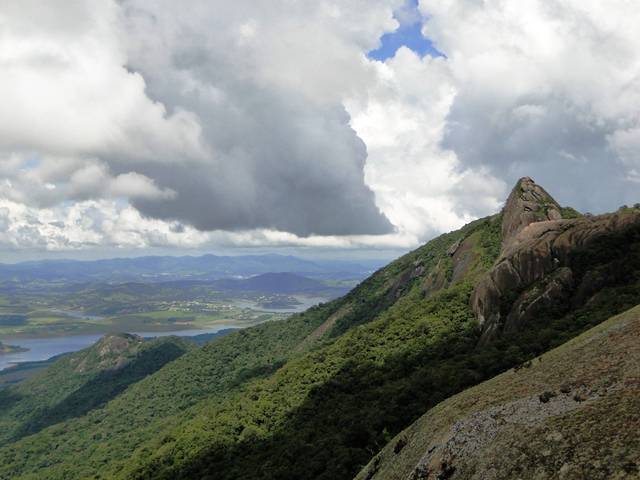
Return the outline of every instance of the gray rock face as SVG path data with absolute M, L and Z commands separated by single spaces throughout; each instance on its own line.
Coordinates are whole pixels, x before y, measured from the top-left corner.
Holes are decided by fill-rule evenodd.
M 422 284 L 422 289 L 426 297 L 429 296 L 463 279 L 466 274 L 474 265 L 477 259 L 477 255 L 474 250 L 475 246 L 475 240 L 472 236 L 467 238 L 461 238 L 452 244 L 447 251 L 448 261 L 441 260 L 426 277 Z
M 628 211 L 593 217 L 584 217 L 566 220 L 560 219 L 560 207 L 544 190 L 527 177 L 519 181 L 511 194 L 503 212 L 503 245 L 501 254 L 494 266 L 475 288 L 471 298 L 472 308 L 483 330 L 483 343 L 503 333 L 516 331 L 535 319 L 542 313 L 583 304 L 598 291 L 615 280 L 615 273 L 608 273 L 606 264 L 592 271 L 582 269 L 578 278 L 575 270 L 581 260 L 576 253 L 627 229 L 640 228 L 640 210 Z
M 517 183 L 508 198 L 503 211 L 503 220 L 502 231 L 503 245 L 507 245 L 523 228 L 532 223 L 549 220 L 558 220 L 562 218 L 559 205 L 542 187 L 538 185 L 529 177 L 523 177 Z

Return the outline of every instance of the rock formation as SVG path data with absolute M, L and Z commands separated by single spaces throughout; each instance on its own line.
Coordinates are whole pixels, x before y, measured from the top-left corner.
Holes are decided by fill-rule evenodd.
M 624 251 L 617 252 L 616 248 L 626 248 L 630 243 L 627 237 L 640 235 L 640 209 L 624 209 L 614 213 L 600 216 L 562 219 L 558 203 L 528 177 L 519 180 L 503 210 L 502 251 L 494 266 L 475 288 L 471 301 L 473 310 L 483 330 L 483 341 L 487 341 L 505 332 L 515 331 L 545 312 L 561 312 L 564 307 L 582 305 L 598 291 L 625 275 L 625 266 L 621 261 Z
M 558 220 L 562 218 L 560 207 L 556 201 L 540 186 L 535 183 L 530 177 L 523 177 L 517 183 L 513 189 L 506 202 L 503 212 L 503 218 L 502 233 L 503 245 L 508 245 L 511 241 L 520 231 L 531 223 L 550 220 Z
M 77 364 L 75 371 L 79 373 L 84 373 L 91 370 L 116 370 L 121 368 L 137 354 L 145 339 L 137 335 L 125 333 L 109 334 L 100 339 L 93 347 L 84 351 L 84 355 L 79 355 L 72 360 Z

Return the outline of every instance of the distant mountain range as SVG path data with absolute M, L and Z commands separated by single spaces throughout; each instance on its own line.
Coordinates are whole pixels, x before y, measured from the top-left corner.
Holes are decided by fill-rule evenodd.
M 323 282 L 292 273 L 288 272 L 282 272 L 280 273 L 268 273 L 259 275 L 245 279 L 223 279 L 211 282 L 211 285 L 215 288 L 219 288 L 223 290 L 238 291 L 247 291 L 280 294 L 286 294 L 312 292 L 316 292 L 329 289 Z M 340 290 L 344 292 L 344 289 L 335 289 Z
M 151 256 L 131 258 L 118 258 L 92 261 L 60 260 L 33 261 L 14 264 L 0 264 L 0 282 L 60 281 L 71 282 L 75 281 L 112 282 L 137 281 L 164 281 L 178 279 L 206 280 L 239 277 L 249 277 L 266 273 L 290 272 L 308 277 L 340 279 L 359 279 L 365 277 L 384 264 L 384 261 L 371 260 L 359 262 L 332 260 L 309 260 L 291 256 L 270 254 L 266 255 L 226 256 L 207 255 L 199 256 Z

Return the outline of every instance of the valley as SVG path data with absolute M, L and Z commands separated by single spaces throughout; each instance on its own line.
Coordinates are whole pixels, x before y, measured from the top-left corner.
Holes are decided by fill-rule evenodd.
M 148 338 L 171 335 L 190 337 L 207 333 L 212 334 L 224 330 L 244 328 L 265 322 L 281 320 L 319 303 L 329 301 L 347 291 L 348 277 L 353 274 L 336 273 L 335 278 L 326 272 L 323 279 L 311 279 L 298 274 L 283 273 L 265 273 L 243 277 L 196 280 L 189 279 L 125 282 L 81 282 L 63 278 L 41 279 L 36 272 L 29 281 L 5 281 L 0 284 L 0 341 L 0 386 L 21 380 L 42 369 L 40 363 L 59 355 L 89 347 L 105 333 L 132 332 Z
M 329 285 L 323 280 L 312 280 L 297 274 L 280 273 L 259 275 L 245 279 L 194 280 L 177 280 L 169 282 L 127 283 L 101 283 L 87 284 L 63 281 L 47 282 L 37 281 L 21 284 L 6 282 L 0 284 L 0 339 L 6 339 L 106 333 L 122 331 L 143 331 L 156 332 L 210 328 L 220 325 L 231 325 L 240 328 L 270 320 L 281 319 L 292 313 L 301 311 L 315 304 L 335 298 L 346 292 L 349 287 Z

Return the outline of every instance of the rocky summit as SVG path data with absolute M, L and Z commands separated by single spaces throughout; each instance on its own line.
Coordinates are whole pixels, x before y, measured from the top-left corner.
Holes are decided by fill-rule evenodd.
M 523 177 L 517 183 L 509 196 L 503 209 L 502 238 L 503 245 L 508 245 L 517 236 L 519 232 L 532 223 L 553 220 L 558 220 L 562 218 L 561 207 L 546 191 L 546 190 L 537 184 L 529 177 Z
M 583 305 L 605 288 L 625 281 L 629 268 L 626 250 L 637 245 L 640 235 L 640 210 L 625 208 L 611 214 L 563 219 L 559 205 L 544 189 L 526 177 L 518 182 L 508 199 L 502 213 L 502 228 L 503 238 L 500 256 L 490 271 L 476 286 L 471 300 L 473 310 L 483 330 L 483 338 L 487 340 L 505 331 L 515 331 L 544 311 L 555 310 L 559 313 Z

